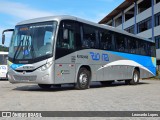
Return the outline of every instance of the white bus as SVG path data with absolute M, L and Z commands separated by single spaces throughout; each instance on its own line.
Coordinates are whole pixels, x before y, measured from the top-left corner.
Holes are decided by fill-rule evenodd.
M 18 23 L 15 27 L 9 48 L 8 63 L 9 70 L 8 73 L 8 78 L 11 83 L 33 83 L 37 84 L 42 88 L 49 88 L 53 85 L 59 85 L 67 83 L 71 83 L 75 84 L 75 87 L 79 89 L 86 89 L 90 87 L 90 82 L 95 81 L 99 81 L 103 84 L 110 84 L 116 80 L 124 80 L 128 84 L 138 84 L 140 78 L 145 78 L 154 76 L 156 72 L 155 44 L 149 40 L 114 28 L 98 24 L 81 19 L 76 17 L 68 16 L 55 16 L 51 17 L 46 17 L 28 20 Z M 3 38 L 2 40 L 4 44 L 5 38 L 4 31 L 12 31 L 12 29 L 3 31 Z
M 0 52 L 0 79 L 7 79 L 6 75 L 7 73 L 8 67 L 7 69 L 7 64 L 8 52 Z

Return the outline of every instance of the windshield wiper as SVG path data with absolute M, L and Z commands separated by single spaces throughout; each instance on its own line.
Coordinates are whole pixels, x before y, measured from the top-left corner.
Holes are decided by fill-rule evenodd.
M 23 38 L 20 42 L 14 55 L 13 60 L 14 62 L 15 60 L 15 59 L 19 50 L 21 43 L 23 43 L 24 37 Z
M 34 58 L 34 54 L 32 50 L 33 47 L 31 46 L 29 41 L 29 37 L 27 37 L 25 41 L 25 46 L 24 50 L 23 59 L 25 58 L 25 55 L 29 55 L 29 47 L 32 47 L 30 49 L 30 53 L 32 57 L 32 60 Z

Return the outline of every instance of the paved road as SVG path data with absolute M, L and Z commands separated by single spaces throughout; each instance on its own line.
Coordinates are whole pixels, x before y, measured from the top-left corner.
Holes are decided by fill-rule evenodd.
M 99 82 L 92 83 L 91 88 L 86 90 L 75 90 L 73 86 L 63 85 L 63 88 L 52 88 L 49 90 L 43 90 L 36 85 L 30 84 L 11 84 L 7 81 L 0 81 L 0 111 L 37 111 L 93 111 L 156 111 L 160 110 L 160 80 L 141 80 L 140 85 L 133 86 L 125 85 L 124 82 L 118 82 L 110 86 L 106 87 L 102 87 Z

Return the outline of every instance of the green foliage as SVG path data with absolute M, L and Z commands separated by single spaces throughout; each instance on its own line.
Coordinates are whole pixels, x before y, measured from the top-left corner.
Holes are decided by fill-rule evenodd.
M 4 46 L 0 45 L 0 51 L 8 52 L 9 50 L 9 48 Z
M 156 72 L 156 76 L 153 78 L 157 79 L 160 79 L 160 72 L 157 68 Z

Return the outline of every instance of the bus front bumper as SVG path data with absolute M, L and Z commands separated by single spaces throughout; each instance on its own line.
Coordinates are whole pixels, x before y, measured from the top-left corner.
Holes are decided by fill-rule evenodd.
M 53 73 L 51 76 L 51 68 L 48 69 L 44 71 L 42 71 L 38 69 L 32 72 L 28 72 L 24 71 L 22 72 L 18 72 L 12 69 L 9 70 L 7 76 L 10 83 L 28 83 L 43 84 L 54 84 L 54 80 Z

